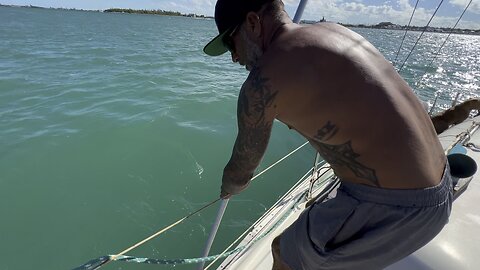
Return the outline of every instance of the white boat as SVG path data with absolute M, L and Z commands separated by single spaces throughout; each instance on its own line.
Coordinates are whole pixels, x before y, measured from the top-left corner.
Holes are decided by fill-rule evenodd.
M 429 243 L 411 255 L 386 268 L 388 270 L 427 270 L 478 269 L 477 247 L 480 242 L 480 208 L 476 206 L 480 200 L 480 192 L 479 175 L 475 175 L 459 179 L 455 186 L 455 199 L 449 222 L 440 233 Z M 275 204 L 248 230 L 248 233 L 237 246 L 244 248 L 239 252 L 228 256 L 217 269 L 222 270 L 250 270 L 254 269 L 265 270 L 272 268 L 273 260 L 271 253 L 271 244 L 274 238 L 278 235 L 297 219 L 301 212 L 305 210 L 308 200 L 307 196 L 311 183 L 315 182 L 312 191 L 313 197 L 320 195 L 320 200 L 327 196 L 333 197 L 335 193 L 332 189 L 339 183 L 329 168 L 328 164 L 323 164 L 313 173 L 309 172 L 288 192 Z M 439 138 L 447 154 L 460 153 L 467 155 L 477 162 L 480 161 L 480 145 L 480 132 L 478 128 L 480 124 L 480 117 L 466 119 L 460 124 L 454 126 L 439 134 Z M 471 166 L 466 159 L 464 164 L 456 164 L 451 166 Z

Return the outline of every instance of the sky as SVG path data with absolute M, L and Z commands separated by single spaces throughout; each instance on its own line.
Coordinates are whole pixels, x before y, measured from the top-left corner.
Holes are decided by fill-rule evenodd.
M 402 25 L 407 25 L 417 0 L 309 0 L 302 19 L 319 21 L 323 16 L 328 21 L 356 24 L 375 24 L 386 21 Z M 185 14 L 192 13 L 210 16 L 214 14 L 215 0 L 97 0 L 0 0 L 0 4 L 11 5 L 31 5 L 44 7 L 65 8 L 72 8 L 90 10 L 102 10 L 110 8 L 122 8 L 177 11 Z M 437 27 L 453 27 L 470 0 L 443 0 L 442 4 L 430 25 Z M 411 25 L 425 26 L 442 0 L 419 0 Z M 473 0 L 470 6 L 457 27 L 458 28 L 480 29 L 480 0 Z M 287 11 L 293 19 L 299 0 L 283 0 Z

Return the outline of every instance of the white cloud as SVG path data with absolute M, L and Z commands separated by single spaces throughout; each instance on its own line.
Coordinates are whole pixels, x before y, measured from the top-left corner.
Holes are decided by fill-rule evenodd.
M 335 0 L 310 0 L 304 12 L 303 19 L 314 20 L 319 20 L 324 16 L 329 21 L 358 24 L 375 24 L 387 21 L 402 25 L 407 25 L 415 5 L 410 5 L 409 0 L 399 0 L 391 1 L 388 5 L 385 1 L 382 5 L 368 5 L 361 1 L 349 0 L 351 1 Z M 434 11 L 419 7 L 416 8 L 414 17 L 411 24 L 418 26 L 425 26 L 430 19 Z M 437 16 L 435 16 L 430 25 L 437 26 L 449 27 L 453 26 L 458 17 Z M 467 21 L 463 19 L 459 27 L 476 29 L 480 28 L 480 22 Z M 299 1 L 289 0 L 285 0 L 284 2 L 291 15 L 294 13 Z M 464 8 L 469 0 L 450 0 L 451 3 Z M 469 9 L 471 11 L 480 9 L 480 0 L 474 0 Z M 394 6 L 392 2 L 396 2 Z
M 364 12 L 366 7 L 362 4 L 354 2 L 349 3 L 343 4 L 343 8 L 347 11 L 352 12 Z
M 480 14 L 480 1 L 478 0 L 473 0 L 468 9 L 469 12 Z M 463 10 L 467 5 L 470 0 L 450 0 L 450 4 L 457 6 Z

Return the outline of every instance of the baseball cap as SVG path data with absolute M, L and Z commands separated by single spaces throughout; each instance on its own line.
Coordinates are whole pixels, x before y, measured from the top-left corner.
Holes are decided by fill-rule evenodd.
M 215 20 L 219 34 L 206 45 L 203 50 L 207 55 L 214 56 L 218 56 L 228 51 L 223 42 L 223 37 L 231 30 L 243 22 L 248 12 L 254 11 L 255 12 L 259 10 L 266 3 L 274 0 L 218 0 L 215 9 Z

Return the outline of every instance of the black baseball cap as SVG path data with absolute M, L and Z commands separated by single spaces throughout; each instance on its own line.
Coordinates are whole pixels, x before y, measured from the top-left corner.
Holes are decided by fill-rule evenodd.
M 266 3 L 274 0 L 218 0 L 215 9 L 215 20 L 219 33 L 219 34 L 206 45 L 203 50 L 207 55 L 214 56 L 218 56 L 228 51 L 223 42 L 223 37 L 237 26 L 243 22 L 248 12 L 256 12 Z

